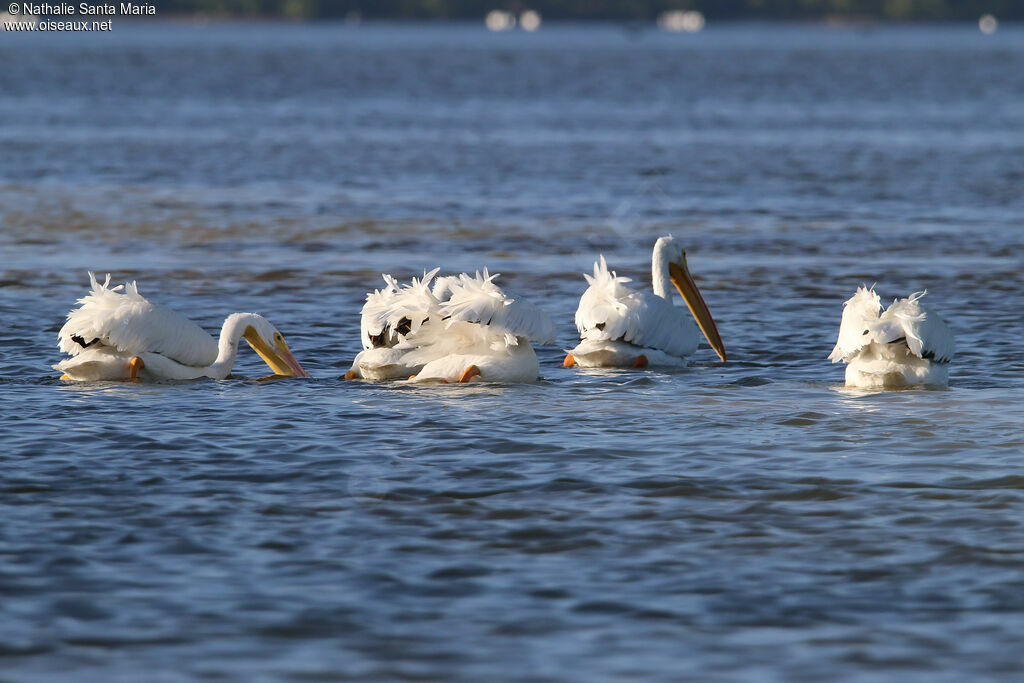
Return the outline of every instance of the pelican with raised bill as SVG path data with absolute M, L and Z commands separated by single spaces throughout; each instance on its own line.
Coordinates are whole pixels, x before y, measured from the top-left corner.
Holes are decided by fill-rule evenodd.
M 63 373 L 61 379 L 81 381 L 155 379 L 183 380 L 201 378 L 225 379 L 230 373 L 238 352 L 239 343 L 243 338 L 278 376 L 309 377 L 290 351 L 281 333 L 263 316 L 252 313 L 232 313 L 223 323 L 218 341 L 193 322 L 171 309 L 149 301 L 141 295 L 135 282 L 110 287 L 110 274 L 101 285 L 90 272 L 91 291 L 77 302 L 80 306 L 70 312 L 58 336 L 60 350 L 72 356 L 53 367 Z
M 847 387 L 879 389 L 912 386 L 945 386 L 948 382 L 948 365 L 955 353 L 955 340 L 949 327 L 939 316 L 919 302 L 927 291 L 916 292 L 903 299 L 897 299 L 881 314 L 881 302 L 873 287 L 860 286 L 850 299 L 845 302 L 837 342 L 829 357 L 833 363 L 846 362 L 845 381 Z
M 722 361 L 726 360 L 725 348 L 709 310 L 688 269 L 685 251 L 673 237 L 667 236 L 658 239 L 652 253 L 652 291 L 639 291 L 626 286 L 630 280 L 609 271 L 603 255 L 594 266 L 593 276 L 583 274 L 590 287 L 582 294 L 575 318 L 581 341 L 565 358 L 564 367 L 616 367 L 681 366 L 686 364 L 686 357 L 696 352 L 702 334 Z M 673 288 L 678 291 L 689 309 L 691 316 L 671 301 Z

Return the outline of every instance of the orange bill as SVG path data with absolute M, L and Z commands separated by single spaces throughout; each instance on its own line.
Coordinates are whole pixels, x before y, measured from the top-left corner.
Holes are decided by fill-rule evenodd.
M 276 339 L 273 347 L 258 335 L 250 326 L 243 336 L 253 349 L 267 364 L 275 374 L 287 377 L 311 377 L 301 366 L 290 351 L 283 338 L 279 334 L 275 335 Z
M 709 310 L 687 267 L 684 251 L 682 266 L 673 262 L 669 264 L 669 275 L 670 279 L 679 292 L 709 344 L 724 363 L 726 356 L 725 348 Z

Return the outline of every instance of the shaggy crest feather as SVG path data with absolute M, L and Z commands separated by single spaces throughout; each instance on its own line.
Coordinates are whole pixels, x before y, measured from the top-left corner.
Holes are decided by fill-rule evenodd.
M 600 297 L 606 299 L 607 304 L 616 310 L 623 311 L 626 307 L 619 299 L 634 291 L 622 285 L 632 281 L 629 277 L 619 277 L 615 271 L 609 271 L 605 258 L 602 254 L 594 265 L 593 276 L 584 273 L 583 275 L 589 286 L 593 291 L 595 298 Z
M 489 324 L 491 320 L 501 309 L 511 304 L 513 300 L 505 297 L 503 293 L 492 281 L 501 273 L 490 274 L 485 267 L 482 275 L 478 270 L 473 277 L 465 273 L 460 274 L 457 280 L 448 282 L 449 298 L 441 304 L 442 315 L 452 321 L 462 321 Z
M 67 318 L 58 335 L 60 350 L 73 356 L 77 355 L 87 348 L 94 348 L 93 343 L 120 351 L 136 353 L 149 352 L 160 353 L 187 365 L 202 366 L 211 364 L 217 359 L 218 349 L 214 339 L 194 323 L 178 313 L 161 305 L 150 302 L 139 293 L 137 283 L 133 282 L 111 287 L 109 273 L 102 284 L 97 281 L 94 273 L 90 272 L 90 292 L 76 302 L 80 305 L 67 314 Z
M 582 295 L 575 316 L 575 321 L 581 340 L 602 341 L 620 341 L 641 347 L 659 349 L 671 355 L 683 357 L 693 353 L 698 346 L 696 326 L 685 310 L 673 305 L 670 299 L 659 297 L 651 291 L 637 291 L 625 285 L 630 279 L 609 271 L 604 257 L 600 256 L 594 267 L 594 276 L 583 274 L 590 286 Z
M 863 330 L 877 322 L 881 308 L 881 299 L 874 290 L 874 284 L 870 289 L 865 285 L 860 285 L 852 297 L 844 303 L 839 335 L 835 346 L 828 357 L 832 362 L 847 361 L 858 353 L 867 341 L 864 339 Z
M 386 287 L 369 294 L 361 312 L 361 335 L 364 348 L 372 348 L 373 344 L 370 337 L 380 335 L 387 327 L 395 331 L 404 319 L 408 320 L 410 325 L 410 333 L 416 332 L 427 317 L 437 312 L 439 303 L 430 291 L 430 282 L 440 269 L 436 268 L 431 271 L 424 271 L 423 277 L 419 279 L 414 277 L 409 285 L 400 285 L 394 277 L 388 274 L 382 274 Z M 393 344 L 399 342 L 405 335 L 394 332 L 389 341 Z
M 854 294 L 851 298 L 844 302 L 844 309 L 852 307 L 867 312 L 873 312 L 876 317 L 881 309 L 881 301 L 879 296 L 875 291 L 875 284 L 869 287 L 862 283 L 856 290 Z
M 448 299 L 440 304 L 440 313 L 450 327 L 454 322 L 469 322 L 487 326 L 492 331 L 503 336 L 506 345 L 513 346 L 518 343 L 517 337 L 523 337 L 541 343 L 552 343 L 555 335 L 554 323 L 544 311 L 525 300 L 512 298 L 493 282 L 501 273 L 490 274 L 486 267 L 482 273 L 478 271 L 472 276 L 464 273 L 455 278 L 447 278 L 444 287 L 449 293 Z
M 582 296 L 575 318 L 576 324 L 582 336 L 585 329 L 593 329 L 600 325 L 607 325 L 608 321 L 620 316 L 628 316 L 628 307 L 626 300 L 636 292 L 624 284 L 632 281 L 626 277 L 620 277 L 613 271 L 609 271 L 604 255 L 599 255 L 599 261 L 595 262 L 592 276 L 585 273 L 583 275 L 589 286 Z M 625 332 L 614 328 L 611 332 L 617 332 L 617 338 Z
M 439 302 L 433 295 L 430 287 L 431 281 L 440 268 L 435 268 L 429 272 L 425 271 L 422 278 L 411 278 L 411 284 L 402 286 L 392 302 L 391 309 L 386 321 L 392 328 L 398 327 L 402 319 L 408 319 L 410 326 L 410 334 L 416 333 L 424 322 L 432 315 L 436 315 L 439 309 Z
M 391 301 L 397 292 L 398 286 L 394 278 L 388 274 L 382 274 L 385 284 L 384 288 L 367 293 L 365 302 L 361 310 L 361 337 L 364 348 L 372 348 L 373 344 L 368 337 L 379 335 L 383 330 L 385 317 Z

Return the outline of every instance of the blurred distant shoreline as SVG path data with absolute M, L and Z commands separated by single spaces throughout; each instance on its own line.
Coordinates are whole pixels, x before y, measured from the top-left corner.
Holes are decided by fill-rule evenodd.
M 315 25 L 347 27 L 423 26 L 480 26 L 481 30 L 487 30 L 482 17 L 467 18 L 461 17 L 411 18 L 405 17 L 296 17 L 268 14 L 215 14 L 200 12 L 188 13 L 182 12 L 143 17 L 116 17 L 118 25 L 130 24 L 237 25 Z M 869 30 L 890 27 L 901 27 L 976 24 L 978 18 L 966 19 L 932 20 L 922 19 L 886 20 L 873 17 L 853 17 L 841 15 L 836 16 L 778 17 L 774 18 L 750 17 L 722 19 L 712 22 L 719 27 L 754 25 L 803 26 L 824 28 Z M 659 30 L 658 20 L 608 19 L 560 19 L 545 20 L 544 27 L 618 27 L 630 31 Z M 1021 21 L 1007 20 L 1006 25 L 1019 25 Z
M 155 0 L 146 4 L 155 6 L 157 18 L 216 20 L 234 19 L 275 20 L 283 19 L 313 21 L 320 20 L 357 22 L 378 20 L 409 21 L 419 20 L 480 21 L 492 9 L 516 15 L 529 11 L 537 12 L 545 21 L 653 22 L 665 12 L 682 11 L 700 12 L 708 21 L 792 21 L 855 25 L 888 22 L 928 22 L 977 21 L 980 16 L 990 14 L 1002 21 L 1024 21 L 1024 3 L 1017 0 L 836 0 L 611 0 L 588 2 L 577 0 L 497 0 L 490 2 L 467 0 L 382 0 L 376 3 L 365 0 Z M 104 5 L 110 2 L 88 0 L 69 4 Z

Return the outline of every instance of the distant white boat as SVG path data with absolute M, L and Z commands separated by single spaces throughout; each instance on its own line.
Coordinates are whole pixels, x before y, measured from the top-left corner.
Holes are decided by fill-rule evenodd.
M 657 22 L 658 26 L 663 30 L 670 32 L 680 32 L 695 33 L 701 31 L 705 25 L 705 19 L 703 14 L 698 11 L 687 11 L 674 10 L 661 13 L 658 17 Z
M 517 25 L 524 31 L 533 32 L 540 28 L 542 21 L 541 15 L 535 10 L 526 9 L 518 17 L 514 13 L 502 10 L 493 10 L 487 13 L 484 20 L 485 25 L 489 31 L 496 32 L 509 31 L 515 29 Z
M 512 13 L 500 10 L 491 10 L 485 17 L 485 24 L 488 30 L 495 32 L 506 31 L 515 28 L 516 22 L 516 16 Z
M 519 24 L 522 29 L 528 32 L 533 32 L 539 29 L 542 22 L 540 14 L 533 10 L 526 10 L 519 16 Z

